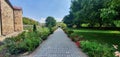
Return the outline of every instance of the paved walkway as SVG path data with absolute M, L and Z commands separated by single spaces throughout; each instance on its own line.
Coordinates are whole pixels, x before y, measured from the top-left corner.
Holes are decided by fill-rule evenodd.
M 30 55 L 26 57 L 88 57 L 75 45 L 76 44 L 72 42 L 63 31 L 63 30 L 59 28 L 60 29 L 58 29 L 53 33 L 55 34 L 53 34 L 50 36 L 49 36 L 48 40 L 47 40 L 40 45 L 35 52 L 34 52 Z

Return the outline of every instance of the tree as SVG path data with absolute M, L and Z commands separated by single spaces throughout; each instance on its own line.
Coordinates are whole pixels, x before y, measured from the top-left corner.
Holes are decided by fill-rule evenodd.
M 102 24 L 106 26 L 104 27 L 115 27 L 114 21 L 113 21 L 115 17 L 117 14 L 117 12 L 116 11 L 109 8 L 103 8 L 105 9 L 101 9 L 101 13 L 100 17 L 102 18 L 102 22 L 104 22 Z
M 26 25 L 35 25 L 33 24 L 38 25 L 39 25 L 39 22 L 27 17 L 23 17 L 23 24 Z
M 113 21 L 118 20 L 120 20 L 120 0 L 72 0 L 71 3 L 70 11 L 69 15 L 65 16 L 63 20 L 63 22 L 67 24 L 68 27 L 73 27 L 71 26 L 76 25 L 77 27 L 78 28 L 82 26 L 82 24 L 87 24 L 88 27 L 111 27 L 115 26 Z
M 56 24 L 56 19 L 55 21 L 54 17 L 48 16 L 50 17 L 47 17 L 45 21 L 46 21 L 46 27 L 54 27 Z
M 119 18 L 120 14 L 120 0 L 113 0 L 109 1 L 109 2 L 106 6 L 105 8 L 101 9 L 101 15 L 100 16 L 102 19 L 103 24 L 106 24 L 103 26 L 110 27 L 114 27 L 118 26 L 114 24 L 114 21 L 119 19 L 120 17 Z
M 37 28 L 35 24 L 33 26 L 33 31 L 36 32 L 37 30 Z
M 59 25 L 64 29 L 68 27 L 67 26 L 65 23 L 61 22 Z
M 115 17 L 116 17 L 115 20 L 120 20 L 120 0 L 110 0 L 112 1 L 108 4 L 108 8 L 110 8 L 118 13 Z
M 72 2 L 70 9 L 70 14 L 66 16 L 65 20 L 64 18 L 64 23 L 65 23 L 69 24 L 67 23 L 68 21 L 66 20 L 70 20 L 73 21 L 68 23 L 71 23 L 73 25 L 77 25 L 78 28 L 82 26 L 81 25 L 84 23 L 87 23 L 88 25 L 88 22 L 90 27 L 94 27 L 98 22 L 99 24 L 98 20 L 102 19 L 100 17 L 100 13 L 99 9 L 103 8 L 104 6 L 103 7 L 104 2 L 103 1 L 105 0 L 72 0 L 71 4 Z M 73 16 L 72 19 L 70 19 L 71 15 Z
M 70 14 L 64 17 L 62 21 L 64 22 L 62 23 L 65 23 L 68 27 L 72 27 L 74 24 L 73 25 L 74 19 L 74 17 L 72 13 L 70 13 Z

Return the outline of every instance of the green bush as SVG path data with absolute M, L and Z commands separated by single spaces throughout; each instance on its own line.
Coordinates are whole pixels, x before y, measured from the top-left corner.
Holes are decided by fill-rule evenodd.
M 19 35 L 16 37 L 9 38 L 5 40 L 5 44 L 6 43 L 8 48 L 8 52 L 12 54 L 17 54 L 22 53 L 27 51 L 31 51 L 35 49 L 39 44 L 40 42 L 41 44 L 41 40 L 40 37 L 37 36 L 37 33 L 33 32 L 29 32 L 27 33 L 23 33 Z M 24 37 L 24 35 L 25 35 L 25 36 Z M 23 38 L 22 39 L 22 37 L 23 37 Z
M 15 42 L 11 40 L 6 40 L 10 42 L 8 42 L 9 44 L 7 46 L 8 50 L 7 51 L 12 54 L 16 54 L 20 52 L 17 48 L 18 44 L 17 46 Z M 8 47 L 9 47 L 9 48 L 8 49 Z
M 84 52 L 85 52 L 91 57 L 114 57 L 114 53 L 113 55 L 114 51 L 113 53 L 114 49 L 114 48 L 111 47 L 107 44 L 101 44 L 94 41 L 82 41 L 80 42 L 81 44 L 80 45 Z
M 69 38 L 70 36 L 71 40 L 75 42 L 85 40 L 83 36 L 81 35 L 77 35 L 76 33 L 71 33 L 73 34 L 70 34 Z
M 67 25 L 64 23 L 62 22 L 57 25 L 59 26 L 63 29 L 67 28 Z
M 66 32 L 69 37 L 73 32 L 74 34 L 74 31 L 69 29 L 65 29 L 64 28 L 65 34 Z
M 36 32 L 37 30 L 37 29 L 36 25 L 33 25 L 33 31 Z
M 32 38 L 26 38 L 23 42 L 19 44 L 20 46 L 19 45 L 20 50 L 22 50 L 25 51 L 23 50 L 29 51 L 33 51 L 36 47 L 37 49 L 37 45 L 38 47 L 40 42 L 41 44 L 41 40 L 34 37 L 30 37 Z
M 74 31 L 72 30 L 68 30 L 69 35 L 70 34 L 74 33 Z
M 40 33 L 39 37 L 40 36 L 42 40 L 46 40 L 48 35 L 52 32 L 49 31 L 51 30 L 47 28 L 43 28 L 39 30 L 41 31 L 38 33 Z
M 47 37 L 49 34 L 50 33 L 48 29 L 44 28 L 40 28 L 38 31 L 34 32 L 35 31 L 29 32 L 24 32 L 15 37 L 7 38 L 4 42 L 8 49 L 8 52 L 11 54 L 18 54 L 26 52 L 31 52 L 32 51 L 39 46 L 40 42 L 41 44 L 43 39 L 44 41 L 46 37 L 47 40 Z
M 70 35 L 71 40 L 75 42 L 84 40 L 85 39 L 81 37 L 73 34 Z

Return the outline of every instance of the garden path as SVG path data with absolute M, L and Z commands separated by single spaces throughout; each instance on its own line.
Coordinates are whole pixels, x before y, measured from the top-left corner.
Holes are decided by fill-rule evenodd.
M 42 43 L 36 50 L 37 51 L 35 51 L 31 54 L 28 56 L 25 57 L 87 57 L 87 55 L 80 50 L 75 44 L 75 43 L 72 42 L 67 36 L 61 28 L 58 28 L 53 34 L 49 36 L 47 40 Z

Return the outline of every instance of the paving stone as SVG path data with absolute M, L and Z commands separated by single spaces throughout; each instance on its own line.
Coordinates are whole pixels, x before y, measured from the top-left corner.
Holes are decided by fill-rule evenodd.
M 50 35 L 47 40 L 38 47 L 36 51 L 31 54 L 31 55 L 25 57 L 87 57 L 87 55 L 80 50 L 75 44 L 75 43 L 72 42 L 67 36 L 61 28 L 57 29 L 54 33 L 53 35 L 52 33 L 51 37 Z

